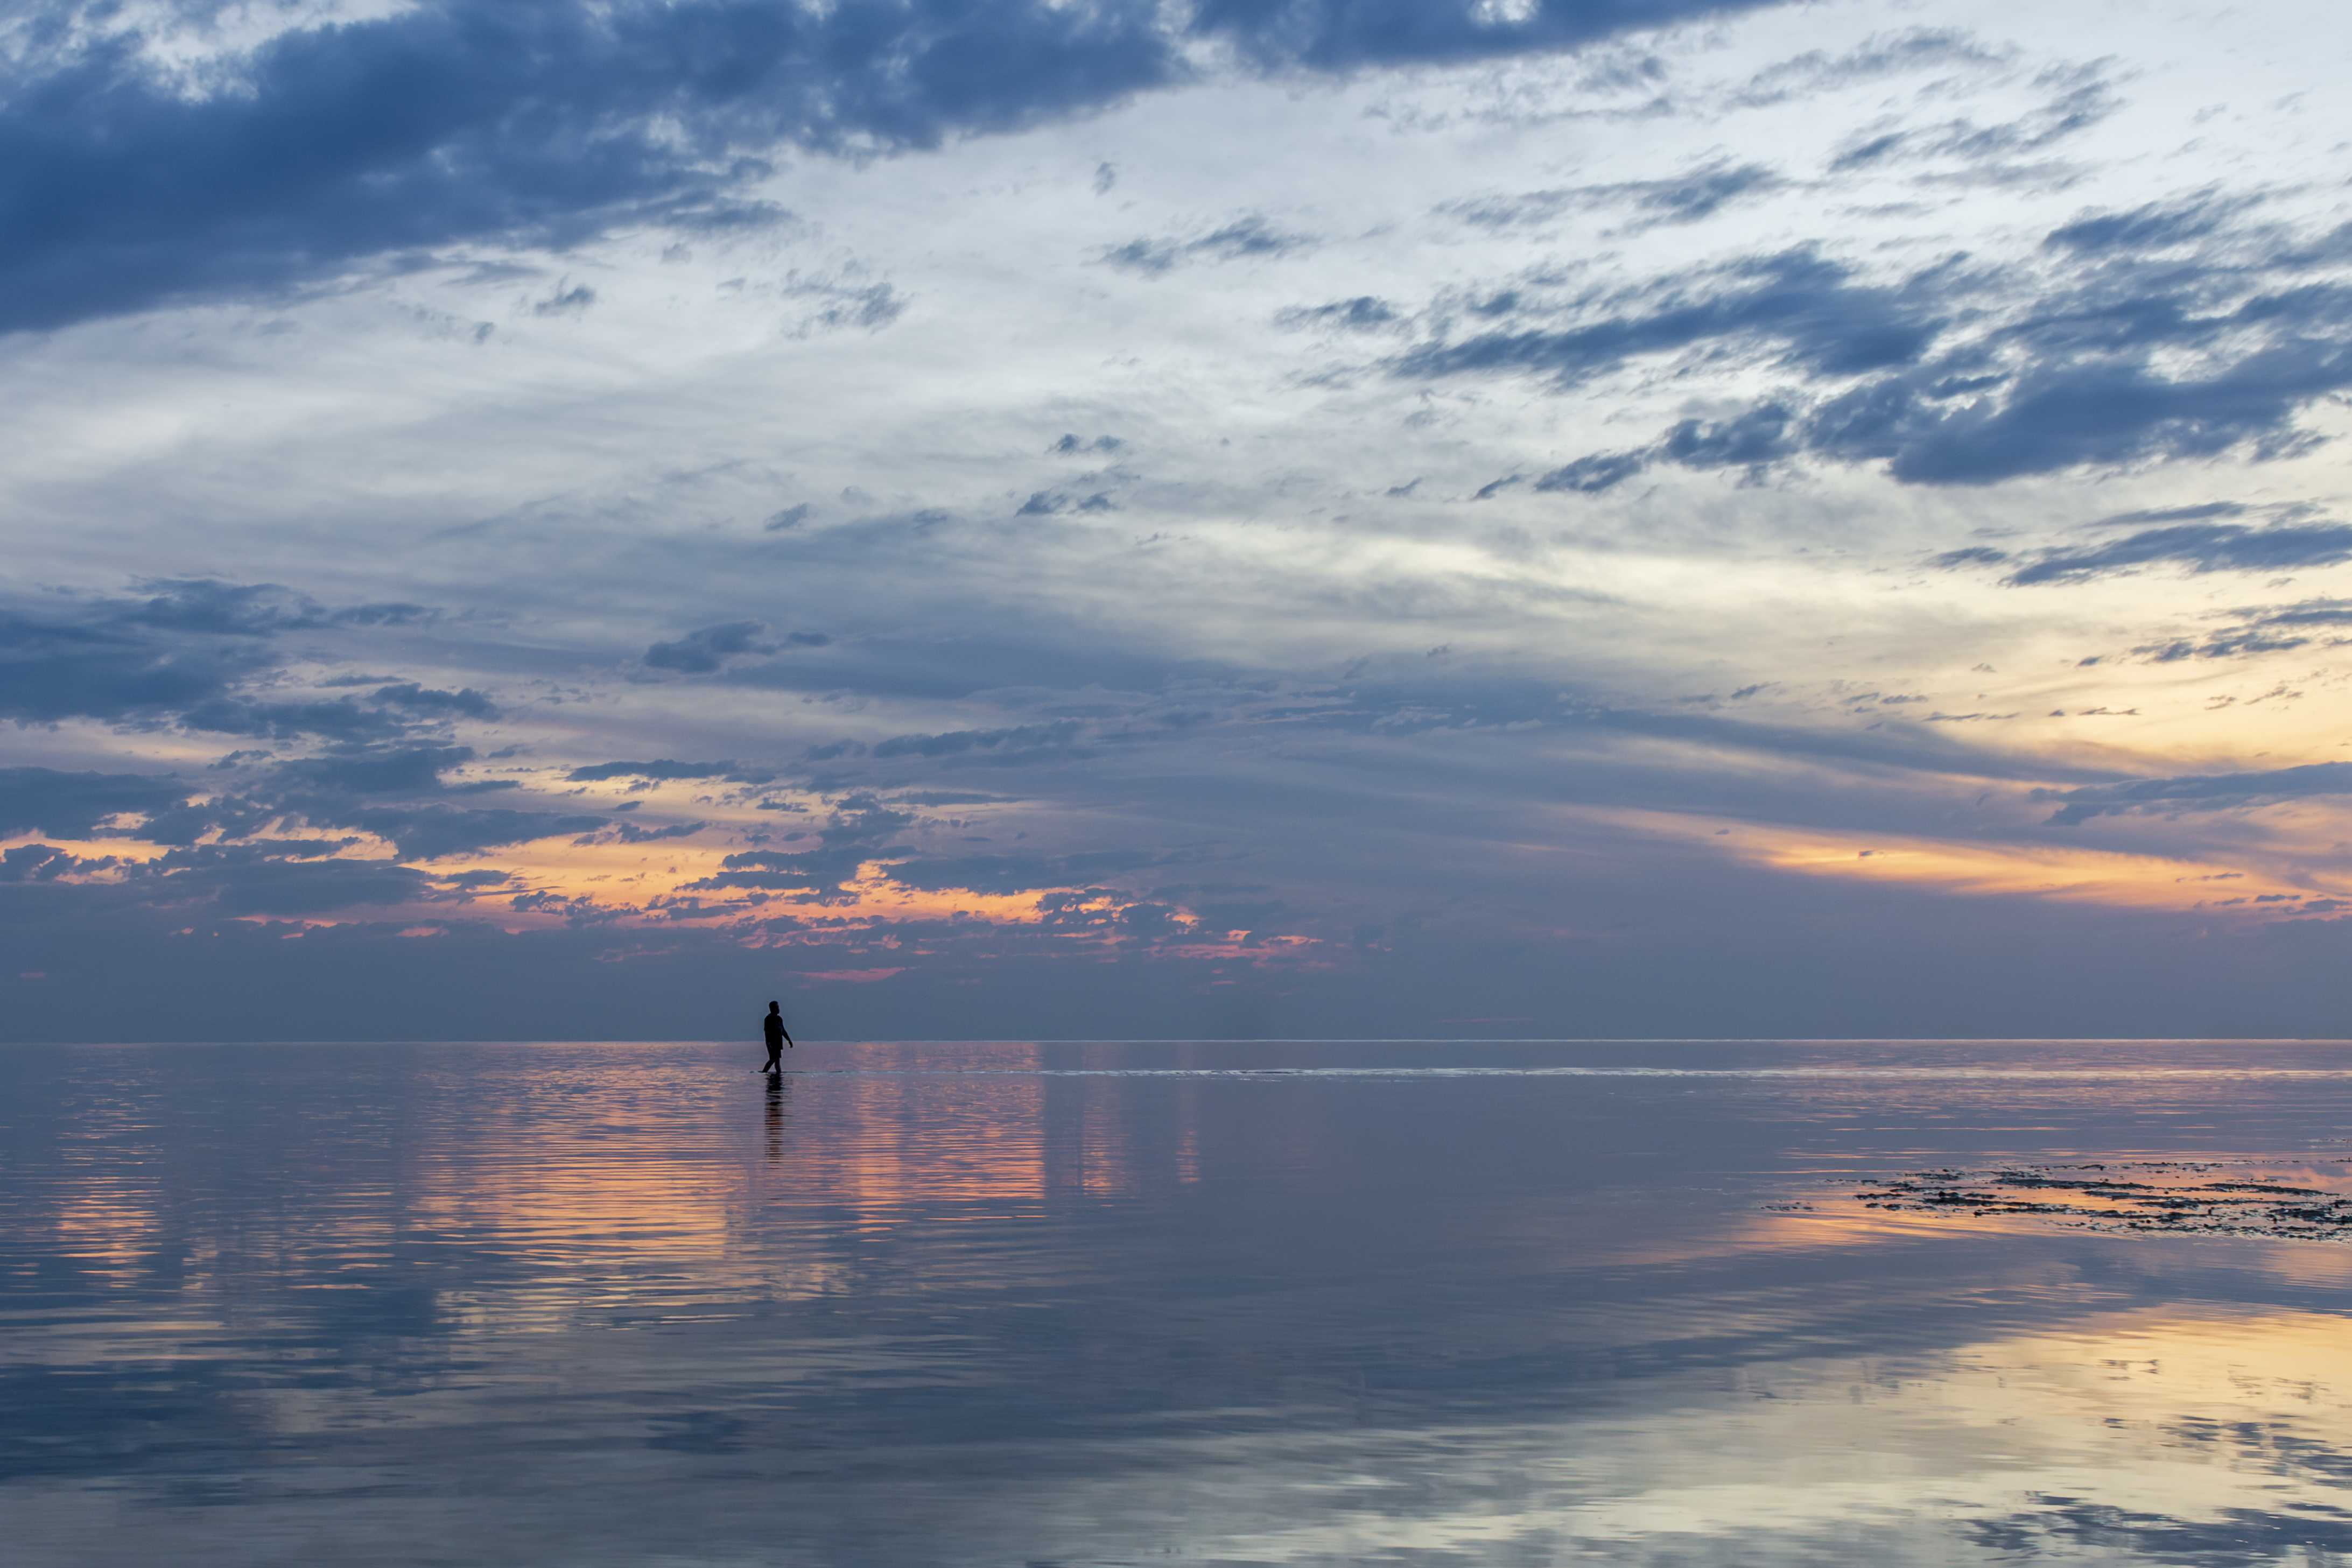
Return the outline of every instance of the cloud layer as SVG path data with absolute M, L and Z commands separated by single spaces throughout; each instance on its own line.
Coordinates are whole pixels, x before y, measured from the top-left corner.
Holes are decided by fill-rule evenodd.
M 2059 18 L 1963 5 L 1268 3 L 438 4 L 386 10 L 37 7 L 0 37 L 0 474 L 16 570 L 0 594 L 0 907 L 6 1030 L 20 1037 L 349 1031 L 483 1035 L 725 1032 L 772 994 L 819 1034 L 2303 1032 L 2342 1016 L 2339 915 L 2352 908 L 2337 651 L 2352 631 L 2352 536 L 2337 476 L 2352 368 L 2352 215 L 2327 153 L 2352 128 L 2311 77 L 2318 8 L 2153 20 L 2092 47 Z

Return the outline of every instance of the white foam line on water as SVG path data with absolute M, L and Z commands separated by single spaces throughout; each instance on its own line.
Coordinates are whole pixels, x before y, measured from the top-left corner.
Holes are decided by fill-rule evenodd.
M 2260 1068 L 2256 1067 L 2172 1068 L 2120 1065 L 2112 1067 L 1995 1068 L 1940 1067 L 1839 1067 L 1680 1068 L 1562 1066 L 1495 1067 L 1094 1068 L 789 1069 L 786 1075 L 891 1078 L 960 1077 L 1199 1078 L 1216 1079 L 1321 1078 L 1527 1078 L 1535 1077 L 1713 1079 L 1874 1079 L 1916 1081 L 1956 1081 L 2265 1080 L 2352 1081 L 2352 1069 Z

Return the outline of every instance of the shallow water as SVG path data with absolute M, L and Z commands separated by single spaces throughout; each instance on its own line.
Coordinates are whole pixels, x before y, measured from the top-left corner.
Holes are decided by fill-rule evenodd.
M 0 1531 L 10 1563 L 1297 1563 L 2314 1562 L 2352 1552 L 2352 1247 L 2335 1240 L 2099 1232 L 2027 1219 L 1874 1210 L 1853 1195 L 1900 1172 L 2073 1161 L 2210 1161 L 2235 1174 L 2337 1184 L 2352 1170 L 2352 1045 L 2260 1043 L 1334 1043 L 803 1046 L 772 1091 L 751 1045 L 195 1046 L 0 1051 Z

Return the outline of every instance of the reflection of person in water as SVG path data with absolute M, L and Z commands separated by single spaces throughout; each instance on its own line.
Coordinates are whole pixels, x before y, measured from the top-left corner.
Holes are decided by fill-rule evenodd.
M 787 1080 L 780 1072 L 770 1075 L 766 1082 L 766 1156 L 771 1163 L 780 1161 L 782 1154 L 782 1136 L 784 1129 L 784 1100 Z
M 767 1054 L 765 1068 L 771 1073 L 781 1071 L 781 1054 L 783 1047 L 793 1044 L 782 1019 L 780 1002 L 771 1001 L 768 1013 L 762 1021 Z

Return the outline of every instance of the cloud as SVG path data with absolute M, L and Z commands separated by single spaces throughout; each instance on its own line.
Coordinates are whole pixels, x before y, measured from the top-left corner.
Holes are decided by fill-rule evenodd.
M 168 776 L 69 772 L 37 767 L 0 768 L 0 835 L 35 833 L 67 839 L 87 839 L 111 817 L 144 818 L 183 806 L 188 790 Z
M 734 761 L 693 762 L 662 759 L 647 761 L 620 761 L 573 768 L 565 776 L 569 782 L 602 782 L 625 777 L 656 780 L 696 780 L 717 779 L 740 782 L 763 782 L 772 775 L 746 773 Z
M 1113 454 L 1122 449 L 1125 444 L 1119 437 L 1101 434 L 1088 440 L 1073 433 L 1066 433 L 1046 449 L 1050 455 L 1074 455 Z
M 65 0 L 47 0 L 23 20 L 0 123 L 0 331 L 41 329 L 177 300 L 265 296 L 397 258 L 478 242 L 564 247 L 630 224 L 717 233 L 772 220 L 772 209 L 739 193 L 785 146 L 851 155 L 937 147 L 961 135 L 1013 131 L 1199 78 L 1199 42 L 1219 40 L 1255 71 L 1325 71 L 1568 49 L 1626 29 L 1758 8 L 1774 0 L 1660 0 L 1633 12 L 1611 0 L 1547 0 L 1514 20 L 1467 0 L 1220 0 L 1182 13 L 1137 0 L 1071 7 L 1041 0 L 961 0 L 919 7 L 877 0 L 803 8 L 735 0 L 626 1 L 608 6 L 433 0 L 382 15 L 299 24 L 182 74 L 159 68 L 138 29 L 76 27 Z
M 1944 326 L 1936 291 L 1920 284 L 1885 286 L 1862 281 L 1853 267 L 1800 247 L 1644 285 L 1615 301 L 1624 308 L 1594 320 L 1552 329 L 1512 325 L 1415 348 L 1390 361 L 1391 374 L 1414 381 L 1502 371 L 1534 372 L 1567 390 L 1642 357 L 1716 345 L 1746 344 L 1777 350 L 1780 362 L 1828 373 L 1852 373 L 1918 361 Z
M 2152 779 L 2063 790 L 2037 789 L 2034 797 L 2062 802 L 2049 822 L 2072 826 L 2101 815 L 2168 810 L 2224 810 L 2294 799 L 2352 794 L 2352 763 L 2319 763 L 2263 771 Z
M 606 818 L 583 813 L 541 812 L 510 808 L 468 808 L 430 804 L 334 808 L 311 801 L 304 806 L 305 816 L 315 824 L 352 827 L 392 841 L 402 860 L 427 860 L 551 837 L 588 833 L 606 825 Z
M 2253 197 L 2225 198 L 2210 189 L 2183 199 L 2148 204 L 2125 212 L 2090 212 L 2051 232 L 2043 242 L 2046 247 L 2080 253 L 2126 252 L 2134 255 L 2179 246 L 2210 235 L 2254 203 Z
M 2321 439 L 2296 423 L 2305 408 L 2352 389 L 2352 288 L 2335 279 L 2329 245 L 2296 246 L 2268 235 L 2253 267 L 2231 259 L 2117 258 L 2096 247 L 2060 246 L 2046 277 L 2004 272 L 1950 257 L 1896 278 L 1873 279 L 1812 249 L 1790 250 L 1556 302 L 1517 288 L 1498 295 L 1480 329 L 1460 339 L 1439 335 L 1384 361 L 1391 376 L 1412 381 L 1531 373 L 1563 393 L 1654 360 L 1679 370 L 1738 365 L 1780 372 L 1786 384 L 1722 427 L 1754 437 L 1777 425 L 1772 458 L 1877 465 L 1901 484 L 1977 486 L 2072 468 L 2215 457 L 2240 449 L 2259 459 L 2294 455 Z M 1638 452 L 1643 461 L 1757 470 L 1754 447 L 1685 423 Z M 1626 470 L 1627 454 L 1596 454 L 1591 469 L 1566 465 L 1559 488 Z M 2212 243 L 2230 246 L 2244 236 L 2215 230 Z
M 2131 651 L 2159 664 L 2192 659 L 2223 659 L 2295 650 L 2311 644 L 2321 629 L 2352 626 L 2352 601 L 2315 599 L 2293 605 L 2263 612 L 2242 611 L 2236 612 L 2249 618 L 2241 623 L 2207 633 L 2201 640 L 2179 639 L 2137 646 Z M 2325 640 L 2332 645 L 2344 639 L 2330 637 Z
M 1045 888 L 1081 887 L 1097 880 L 1158 864 L 1160 858 L 1150 852 L 1129 850 L 1103 850 L 1067 854 L 990 854 L 914 858 L 893 864 L 890 878 L 901 885 L 933 891 L 961 889 L 987 894 L 1012 894 Z
M 1374 296 L 1365 295 L 1317 306 L 1286 308 L 1276 313 L 1276 325 L 1286 328 L 1325 327 L 1350 330 L 1381 330 L 1396 325 L 1401 319 L 1392 305 Z
M 325 915 L 353 907 L 394 905 L 420 902 L 438 895 L 439 890 L 429 874 L 384 860 L 276 858 L 260 847 L 204 846 L 178 852 L 143 893 L 165 904 L 200 899 L 210 902 L 225 915 L 292 917 Z
M 2035 83 L 2050 95 L 2044 102 L 2017 118 L 1985 126 L 1965 117 L 1934 125 L 1863 133 L 1852 138 L 1828 165 L 1832 173 L 1848 172 L 1899 161 L 1949 159 L 1982 163 L 2045 151 L 2113 116 L 2123 105 L 2105 75 L 2105 61 L 2050 68 L 2038 75 Z M 2031 178 L 2042 172 L 2029 166 L 2025 172 Z
M 755 851 L 732 853 L 722 859 L 720 873 L 685 884 L 687 891 L 793 892 L 821 893 L 837 889 L 850 881 L 869 859 L 897 853 L 884 841 L 915 821 L 914 814 L 886 804 L 871 794 L 850 794 L 837 801 L 817 835 L 820 846 L 810 851 L 790 852 Z
M 489 716 L 492 710 L 481 693 L 429 691 L 413 683 L 388 684 L 375 694 L 371 706 L 349 698 L 261 702 L 242 695 L 240 688 L 277 672 L 284 657 L 273 644 L 291 633 L 412 624 L 433 617 L 423 606 L 385 603 L 331 608 L 276 584 L 236 584 L 207 579 L 173 579 L 140 582 L 141 598 L 66 597 L 43 600 L 37 612 L 0 606 L 0 717 L 22 723 L 48 723 L 77 717 L 112 722 L 179 723 L 194 729 L 267 737 L 313 734 L 348 740 L 395 735 L 415 724 L 463 716 Z
M 0 883 L 49 883 L 68 875 L 80 875 L 110 868 L 120 863 L 115 857 L 79 857 L 50 844 L 37 843 L 16 846 L 0 852 Z
M 268 770 L 268 779 L 283 795 L 315 791 L 341 795 L 362 796 L 436 791 L 441 788 L 441 775 L 474 758 L 470 747 L 436 746 L 364 751 L 357 753 L 294 759 L 278 763 Z
M 598 297 L 594 289 L 584 283 L 565 288 L 559 285 L 557 291 L 531 305 L 531 312 L 535 317 L 543 318 L 583 315 Z
M 700 821 L 687 821 L 650 829 L 625 821 L 615 825 L 611 831 L 614 841 L 624 843 L 642 843 L 689 838 L 708 825 Z
M 2352 525 L 2320 522 L 2256 528 L 2235 524 L 2191 523 L 2147 529 L 2096 546 L 2046 550 L 2005 579 L 2014 586 L 2078 581 L 2157 564 L 2180 565 L 2194 573 L 2231 570 L 2276 571 L 2332 565 L 2352 559 Z
M 1661 27 L 1688 18 L 1760 8 L 1768 0 L 1660 0 L 1633 13 L 1614 0 L 1548 0 L 1509 11 L 1465 0 L 1210 0 L 1192 11 L 1193 31 L 1229 42 L 1265 69 L 1297 65 L 1325 70 L 1346 70 L 1357 67 L 1488 58 L 1525 52 L 1559 50 L 1591 42 L 1633 26 Z
M 1703 221 L 1738 201 L 1784 189 L 1789 182 L 1765 164 L 1717 158 L 1666 178 L 1527 192 L 1512 195 L 1470 198 L 1446 203 L 1436 210 L 1475 226 L 1496 230 L 1547 224 L 1566 213 L 1616 206 L 1633 211 L 1632 231 Z
M 1757 71 L 1729 99 L 1733 108 L 1761 108 L 1880 80 L 1893 75 L 1931 69 L 1986 70 L 2008 65 L 2014 51 L 1990 46 L 1964 31 L 1947 28 L 1916 28 L 1874 37 L 1849 50 L 1834 55 L 1820 50 L 1808 51 Z
M 1540 492 L 1566 492 L 1580 494 L 1602 494 L 1643 472 L 1650 460 L 1647 453 L 1623 452 L 1589 455 L 1548 472 L 1535 480 L 1535 488 Z
M 909 301 L 887 280 L 863 284 L 824 278 L 794 279 L 782 287 L 783 296 L 808 303 L 792 328 L 794 336 L 805 338 L 822 332 L 852 329 L 877 331 L 900 319 Z
M 737 657 L 780 653 L 789 647 L 818 647 L 827 645 L 831 640 L 822 633 L 791 632 L 780 640 L 768 637 L 768 623 L 757 621 L 741 621 L 704 627 L 676 640 L 657 643 L 649 646 L 641 662 L 648 668 L 685 674 L 713 674 Z
M 2160 344 L 2149 341 L 2136 354 L 2070 361 L 2056 354 L 2010 380 L 2002 395 L 1944 402 L 1918 381 L 1884 381 L 1834 399 L 1811 415 L 1804 434 L 1812 453 L 1848 462 L 1885 460 L 1891 476 L 1913 484 L 1977 485 L 2076 466 L 2217 455 L 2236 445 L 2282 440 L 2294 415 L 2313 400 L 2352 383 L 2352 351 L 2305 341 L 2249 352 L 2206 375 L 2165 376 L 2147 362 Z
M 1077 720 L 1065 719 L 1048 723 L 992 729 L 903 735 L 874 744 L 870 755 L 878 759 L 912 756 L 934 758 L 980 751 L 1023 752 L 1069 747 L 1084 728 Z
M 1656 445 L 1642 450 L 1589 455 L 1543 474 L 1533 482 L 1537 492 L 1595 495 L 1606 493 L 1660 461 L 1695 469 L 1741 467 L 1751 481 L 1760 480 L 1771 465 L 1797 454 L 1793 412 L 1780 403 L 1768 403 L 1722 421 L 1686 419 L 1675 424 Z M 1482 488 L 1478 498 L 1485 498 L 1504 485 L 1516 482 L 1516 476 Z
M 562 246 L 623 223 L 722 225 L 740 214 L 731 193 L 766 150 L 785 142 L 822 150 L 930 147 L 959 132 L 1002 130 L 1108 103 L 1184 75 L 1155 13 L 1140 5 L 1077 8 L 1017 2 L 910 9 L 872 0 L 813 10 L 717 0 L 591 7 L 440 1 L 375 17 L 292 28 L 212 66 L 213 89 L 193 91 L 149 66 L 134 31 L 93 39 L 78 27 L 18 62 L 0 121 L 0 330 L 48 327 L 175 299 L 267 294 L 396 253 L 487 239 Z
M 1015 511 L 1017 517 L 1054 516 L 1067 510 L 1096 513 L 1116 511 L 1118 507 L 1107 492 L 1095 492 L 1076 500 L 1064 492 L 1035 491 L 1032 493 Z
M 452 691 L 425 688 L 413 682 L 381 686 L 373 695 L 375 701 L 421 715 L 490 720 L 499 716 L 499 710 L 485 694 L 471 687 Z
M 1181 266 L 1199 262 L 1216 263 L 1278 256 L 1307 247 L 1316 243 L 1311 237 L 1278 230 L 1261 216 L 1249 214 L 1213 231 L 1190 239 L 1140 238 L 1101 250 L 1097 260 L 1111 267 L 1151 277 L 1163 276 Z
M 251 646 L 186 646 L 147 634 L 138 625 L 103 620 L 73 622 L 38 619 L 0 609 L 0 716 L 26 724 L 80 716 L 107 720 L 165 714 L 222 698 L 238 683 L 274 663 L 266 651 Z

